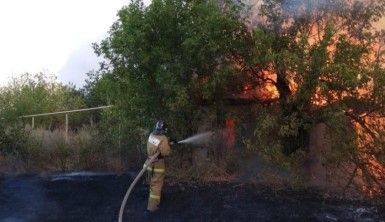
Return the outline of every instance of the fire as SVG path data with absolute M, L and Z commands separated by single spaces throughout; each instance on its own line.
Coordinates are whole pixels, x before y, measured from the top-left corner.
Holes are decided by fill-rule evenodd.
M 281 96 L 277 87 L 277 74 L 274 70 L 273 65 L 268 66 L 265 70 L 255 70 L 252 68 L 247 69 L 245 63 L 240 59 L 236 57 L 235 62 L 240 70 L 245 71 L 249 82 L 243 85 L 242 98 L 253 99 L 261 101 L 276 101 Z M 372 100 L 372 95 L 374 82 L 373 79 L 358 87 L 344 90 L 330 90 L 322 87 L 321 84 L 315 88 L 310 102 L 313 109 L 319 109 L 346 99 L 353 98 L 367 100 Z M 367 168 L 375 180 L 379 181 L 385 185 L 385 164 L 371 154 L 376 147 L 374 139 L 363 128 L 359 123 L 354 123 L 355 129 L 359 136 L 357 140 L 358 154 L 359 161 L 363 163 L 362 168 Z M 329 23 L 326 20 L 312 23 L 304 37 L 300 31 L 296 36 L 298 42 L 302 41 L 305 36 L 306 47 L 310 48 L 318 46 L 323 40 Z M 339 37 L 345 36 L 351 44 L 359 45 L 363 44 L 353 37 L 349 36 L 348 30 L 341 28 L 333 30 L 333 35 L 326 48 L 328 52 L 328 60 L 333 61 L 337 51 Z M 304 81 L 300 75 L 291 70 L 286 72 L 286 80 L 290 88 L 291 96 L 295 97 L 299 89 Z M 373 42 L 371 52 L 362 56 L 362 62 L 363 66 L 367 65 L 374 61 L 378 60 L 381 49 L 381 44 Z M 360 119 L 363 119 L 365 123 L 373 126 L 377 124 L 384 126 L 381 130 L 385 131 L 385 118 L 375 117 L 374 118 L 361 116 L 363 114 L 357 111 Z M 372 196 L 380 193 L 381 189 L 377 186 L 366 186 L 362 185 L 362 190 L 370 196 Z M 322 76 L 318 81 L 332 82 L 338 79 L 330 79 L 335 77 Z M 283 32 L 293 25 L 289 19 L 286 23 L 282 24 L 282 28 Z M 385 23 L 385 17 L 379 23 L 378 27 L 382 28 Z M 361 172 L 358 176 L 364 182 L 365 172 Z M 358 74 L 357 79 L 363 78 Z M 345 110 L 346 113 L 352 110 Z M 385 64 L 382 63 L 383 68 Z M 385 190 L 384 186 L 382 190 Z
M 250 85 L 245 85 L 241 94 L 240 97 L 246 99 L 251 99 L 261 101 L 265 101 L 274 100 L 279 98 L 279 93 L 275 85 L 267 83 L 260 86 L 254 87 Z
M 263 78 L 267 78 L 271 81 L 263 82 L 259 82 L 258 79 L 254 80 L 254 81 L 259 83 L 253 85 L 249 83 L 247 83 L 243 86 L 242 97 L 248 99 L 253 99 L 261 101 L 273 101 L 279 98 L 279 93 L 277 88 L 274 83 L 276 80 L 276 75 L 271 72 L 265 71 L 263 71 L 262 74 Z
M 355 183 L 361 185 L 361 191 L 370 197 L 373 197 L 384 194 L 384 189 L 381 185 L 385 186 L 385 167 L 374 155 L 370 154 L 376 148 L 374 138 L 366 132 L 360 124 L 356 123 L 354 125 L 355 129 L 359 136 L 357 140 L 358 155 L 359 161 L 364 165 L 356 172 Z M 321 87 L 317 87 L 311 100 L 311 102 L 315 109 L 318 108 L 324 107 L 332 103 L 340 101 L 346 98 L 353 97 L 360 99 L 365 99 L 369 98 L 373 89 L 373 81 L 369 81 L 363 88 L 356 88 L 351 91 L 345 91 L 339 92 L 329 91 L 326 93 L 322 91 Z M 280 96 L 278 89 L 272 82 L 265 82 L 256 87 L 251 84 L 246 84 L 243 88 L 242 94 L 244 98 L 255 99 L 263 101 L 267 100 L 272 101 L 279 98 Z M 385 130 L 385 118 L 377 116 L 366 117 L 362 119 L 369 125 L 383 125 L 382 130 Z M 290 82 L 290 88 L 294 95 L 297 91 L 298 87 L 296 83 L 291 80 Z M 270 72 L 265 72 L 264 77 L 276 81 L 276 76 Z M 371 184 L 367 179 L 368 174 L 379 184 Z M 367 168 L 367 172 L 362 171 L 363 168 Z M 353 110 L 347 110 L 348 113 Z
M 363 127 L 359 124 L 355 124 L 356 131 L 360 135 L 360 139 L 357 142 L 360 161 L 363 162 L 368 169 L 368 172 L 365 173 L 369 174 L 374 179 L 375 183 L 372 186 L 364 185 L 368 183 L 363 183 L 363 181 L 368 175 L 361 171 L 359 175 L 361 183 L 363 184 L 361 188 L 364 193 L 371 197 L 384 194 L 385 178 L 385 166 L 371 153 L 376 151 L 377 147 L 375 147 L 375 137 L 381 136 L 374 132 L 373 135 L 370 135 L 364 131 Z M 380 124 L 385 127 L 385 118 L 378 117 L 374 119 L 369 117 L 365 117 L 365 122 L 369 124 Z

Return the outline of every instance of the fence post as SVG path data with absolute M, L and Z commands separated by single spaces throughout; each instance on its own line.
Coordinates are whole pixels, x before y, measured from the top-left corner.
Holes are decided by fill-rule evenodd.
M 66 113 L 65 116 L 65 141 L 68 142 L 68 121 L 69 123 L 68 117 L 68 113 Z
M 48 113 L 44 113 L 29 115 L 20 116 L 19 118 L 32 118 L 32 128 L 36 127 L 35 126 L 35 117 L 47 116 L 52 115 L 58 115 L 65 114 L 65 119 L 66 123 L 65 128 L 65 139 L 68 143 L 69 135 L 68 136 L 69 127 L 69 113 L 82 112 L 87 111 L 104 109 L 114 107 L 111 105 L 107 106 L 104 106 L 89 108 L 72 110 L 55 112 Z

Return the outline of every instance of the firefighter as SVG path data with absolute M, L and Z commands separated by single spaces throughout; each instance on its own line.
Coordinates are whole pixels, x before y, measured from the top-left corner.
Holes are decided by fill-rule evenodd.
M 164 121 L 160 120 L 156 124 L 154 131 L 150 135 L 148 139 L 147 146 L 147 152 L 149 160 L 157 151 L 161 152 L 157 159 L 151 165 L 146 168 L 149 174 L 150 180 L 150 188 L 148 204 L 147 209 L 149 212 L 153 212 L 157 210 L 160 203 L 161 197 L 161 192 L 164 181 L 165 173 L 165 166 L 164 157 L 169 155 L 171 151 L 170 145 L 172 145 L 169 140 L 165 135 L 167 131 L 167 125 Z

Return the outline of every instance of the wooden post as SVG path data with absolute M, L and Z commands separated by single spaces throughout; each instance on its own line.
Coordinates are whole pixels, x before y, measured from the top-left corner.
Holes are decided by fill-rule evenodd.
M 35 121 L 34 122 L 34 117 L 32 117 L 32 129 L 34 129 Z
M 68 114 L 65 114 L 65 141 L 68 142 L 68 122 L 69 122 L 68 118 Z

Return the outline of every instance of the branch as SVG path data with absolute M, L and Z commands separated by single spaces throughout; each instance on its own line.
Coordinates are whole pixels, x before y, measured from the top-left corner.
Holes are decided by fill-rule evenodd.
M 377 139 L 377 137 L 376 133 L 369 128 L 362 119 L 361 119 L 353 114 L 349 112 L 345 111 L 345 115 L 349 117 L 354 121 L 360 125 L 372 138 L 373 139 Z
M 348 182 L 343 189 L 343 197 L 344 195 L 345 197 L 346 191 L 350 185 L 351 185 L 356 174 L 358 169 L 358 165 L 356 164 L 355 163 L 355 168 L 351 176 L 350 177 Z
M 264 73 L 259 72 L 261 71 L 256 71 L 253 67 L 249 67 L 249 69 L 252 73 L 256 74 L 254 76 L 263 81 L 267 83 L 271 83 L 275 85 L 277 84 L 273 79 L 260 76 L 260 74 L 264 75 Z
M 265 77 L 263 77 L 264 75 L 265 74 L 260 71 L 256 71 L 254 67 L 246 64 L 240 56 L 232 56 L 232 58 L 231 59 L 235 61 L 237 63 L 243 68 L 240 69 L 248 71 L 253 74 L 253 76 L 266 83 L 271 83 L 275 85 L 276 85 L 276 83 L 273 79 Z M 259 69 L 262 70 L 262 67 Z
M 372 175 L 372 174 L 364 164 L 359 164 L 362 166 L 360 167 L 363 171 L 363 173 L 364 173 L 367 180 L 370 179 L 381 188 L 381 190 L 385 191 L 385 187 L 384 184 L 383 184 L 379 181 L 377 179 L 375 175 Z

